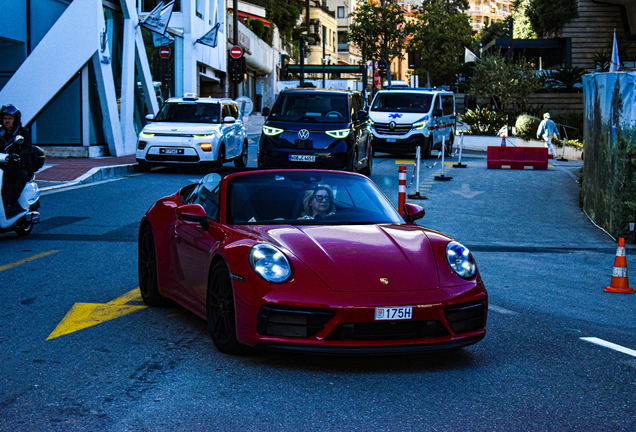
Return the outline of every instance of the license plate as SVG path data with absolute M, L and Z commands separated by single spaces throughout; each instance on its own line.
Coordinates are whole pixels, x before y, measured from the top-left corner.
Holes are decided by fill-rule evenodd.
M 165 154 L 179 154 L 179 150 L 177 149 L 165 149 Z
M 315 162 L 315 156 L 311 155 L 289 155 L 289 159 L 290 161 L 307 162 Z
M 396 139 L 394 138 L 387 138 L 387 142 L 395 143 L 396 141 Z
M 413 318 L 412 313 L 412 306 L 406 306 L 402 307 L 377 307 L 375 310 L 375 320 L 409 320 Z

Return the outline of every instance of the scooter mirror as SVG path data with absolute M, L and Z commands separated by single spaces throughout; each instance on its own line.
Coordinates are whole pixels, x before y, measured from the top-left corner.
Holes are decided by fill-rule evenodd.
M 14 142 L 19 145 L 23 144 L 24 140 L 24 137 L 20 135 L 17 135 L 15 138 Z

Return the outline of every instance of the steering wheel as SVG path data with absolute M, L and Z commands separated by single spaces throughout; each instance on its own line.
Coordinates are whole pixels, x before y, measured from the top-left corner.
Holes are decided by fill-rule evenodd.
M 331 111 L 326 114 L 327 117 L 341 117 L 342 119 L 343 115 L 340 112 L 336 111 Z

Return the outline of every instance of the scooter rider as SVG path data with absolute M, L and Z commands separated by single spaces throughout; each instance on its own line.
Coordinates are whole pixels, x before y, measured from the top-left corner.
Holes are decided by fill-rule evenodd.
M 21 125 L 21 112 L 17 107 L 11 104 L 5 104 L 0 109 L 0 115 L 2 122 L 2 127 L 0 127 L 0 152 L 9 154 L 9 158 L 7 163 L 0 167 L 4 172 L 2 190 L 2 196 L 6 211 L 5 212 L 8 219 L 25 210 L 18 204 L 18 200 L 26 184 L 33 175 L 31 153 L 31 136 L 29 131 Z M 23 136 L 25 140 L 19 144 L 14 141 L 17 136 Z

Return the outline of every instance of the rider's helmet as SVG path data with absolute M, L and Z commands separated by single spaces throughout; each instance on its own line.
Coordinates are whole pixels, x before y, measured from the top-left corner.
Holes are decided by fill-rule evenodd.
M 21 113 L 20 111 L 15 105 L 11 104 L 4 104 L 0 109 L 0 120 L 4 114 L 6 114 L 14 116 L 14 123 L 17 127 L 18 126 L 20 125 L 21 117 Z

